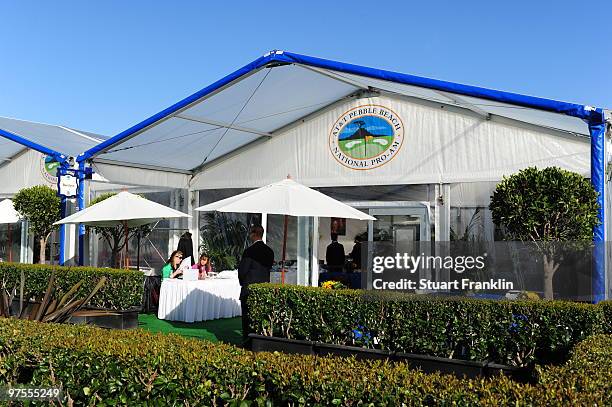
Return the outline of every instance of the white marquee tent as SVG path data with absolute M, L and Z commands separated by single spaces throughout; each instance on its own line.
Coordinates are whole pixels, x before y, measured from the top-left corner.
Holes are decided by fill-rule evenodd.
M 124 185 L 154 185 L 177 189 L 190 214 L 198 206 L 276 181 L 290 174 L 297 181 L 351 204 L 372 215 L 411 216 L 419 219 L 420 239 L 448 240 L 453 227 L 458 228 L 481 207 L 487 223 L 487 207 L 491 190 L 501 178 L 529 166 L 557 166 L 589 176 L 598 191 L 602 192 L 602 220 L 608 206 L 604 173 L 609 149 L 604 137 L 610 112 L 603 109 L 446 82 L 278 51 L 272 51 L 244 67 L 115 136 L 76 155 L 83 168 L 89 166 L 109 180 Z M 389 161 L 370 168 L 357 168 L 364 160 L 348 161 L 334 150 L 338 143 L 334 130 L 344 118 L 362 108 L 383 108 L 401 120 L 401 142 Z M 317 242 L 306 242 L 306 237 L 324 221 L 297 221 L 297 256 L 316 251 L 322 234 L 315 233 Z M 607 231 L 603 226 L 595 230 L 595 240 L 605 241 Z M 188 225 L 194 235 L 198 235 L 198 219 L 195 215 Z M 598 290 L 605 292 L 604 274 L 600 274 Z M 605 266 L 604 258 L 598 258 L 600 270 Z M 314 253 L 312 267 L 317 266 Z

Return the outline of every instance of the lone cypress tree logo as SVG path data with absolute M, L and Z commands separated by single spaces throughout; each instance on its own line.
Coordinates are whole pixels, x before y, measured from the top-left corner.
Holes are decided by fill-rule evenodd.
M 60 164 L 53 157 L 49 155 L 41 154 L 40 163 L 40 167 L 41 173 L 46 180 L 51 183 L 56 184 L 57 182 L 57 170 Z
M 392 159 L 398 152 L 403 142 L 404 129 L 402 121 L 394 112 L 387 108 L 375 105 L 367 105 L 353 108 L 341 116 L 334 125 L 330 133 L 330 150 L 335 159 L 348 168 L 365 170 L 379 167 Z

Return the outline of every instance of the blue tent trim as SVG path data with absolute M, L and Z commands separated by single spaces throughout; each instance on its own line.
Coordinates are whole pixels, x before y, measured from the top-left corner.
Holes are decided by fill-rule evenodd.
M 432 79 L 406 74 L 360 66 L 287 52 L 280 54 L 275 54 L 275 60 L 312 66 L 394 82 L 454 93 L 462 95 L 476 97 L 506 103 L 543 110 L 564 114 L 580 118 L 589 121 L 593 119 L 601 119 L 596 109 L 582 105 L 529 96 L 479 87 Z
M 56 151 L 46 147 L 33 142 L 20 136 L 6 130 L 0 129 L 0 136 L 6 138 L 24 146 L 30 148 L 34 150 L 51 156 L 60 163 L 65 163 L 67 159 L 66 156 Z
M 605 170 L 605 152 L 604 148 L 605 138 L 606 124 L 603 120 L 600 122 L 593 122 L 589 123 L 589 129 L 591 137 L 591 182 L 594 188 L 598 193 L 597 201 L 599 205 L 598 218 L 600 222 L 593 230 L 593 239 L 594 243 L 593 254 L 592 292 L 594 296 L 593 301 L 596 303 L 606 299 L 606 267 L 605 260 L 606 256 L 605 243 L 606 239 L 605 232 L 605 198 L 604 194 L 606 181 Z
M 106 149 L 131 136 L 152 124 L 167 117 L 201 98 L 206 96 L 237 79 L 263 67 L 274 63 L 287 64 L 299 64 L 369 77 L 384 80 L 475 97 L 577 117 L 588 122 L 603 122 L 603 110 L 577 104 L 536 97 L 443 81 L 345 63 L 288 52 L 274 50 L 270 52 L 219 80 L 156 114 L 92 148 L 86 151 L 77 157 L 77 162 L 85 161 Z

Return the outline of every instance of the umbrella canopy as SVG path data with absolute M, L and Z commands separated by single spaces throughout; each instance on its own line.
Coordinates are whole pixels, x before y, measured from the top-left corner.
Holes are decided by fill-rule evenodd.
M 15 223 L 20 221 L 20 217 L 18 212 L 14 208 L 12 200 L 8 199 L 4 199 L 0 204 L 0 224 L 10 224 Z
M 196 211 L 213 211 L 243 213 L 260 213 L 311 217 L 333 217 L 363 220 L 376 220 L 375 218 L 339 201 L 290 179 L 281 181 L 197 208 Z
M 94 226 L 107 227 L 122 224 L 129 228 L 136 227 L 151 223 L 157 220 L 186 217 L 191 217 L 191 216 L 179 211 L 146 199 L 138 195 L 124 191 L 61 220 L 55 223 L 56 225 L 63 224 L 84 224 Z

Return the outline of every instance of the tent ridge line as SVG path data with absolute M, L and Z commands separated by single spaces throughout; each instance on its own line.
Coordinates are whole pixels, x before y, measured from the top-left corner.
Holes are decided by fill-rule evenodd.
M 275 60 L 307 65 L 384 80 L 411 85 L 463 95 L 477 97 L 522 106 L 574 116 L 590 122 L 600 120 L 603 114 L 601 109 L 583 105 L 538 97 L 468 85 L 417 76 L 340 62 L 288 52 L 280 54 L 270 55 Z

